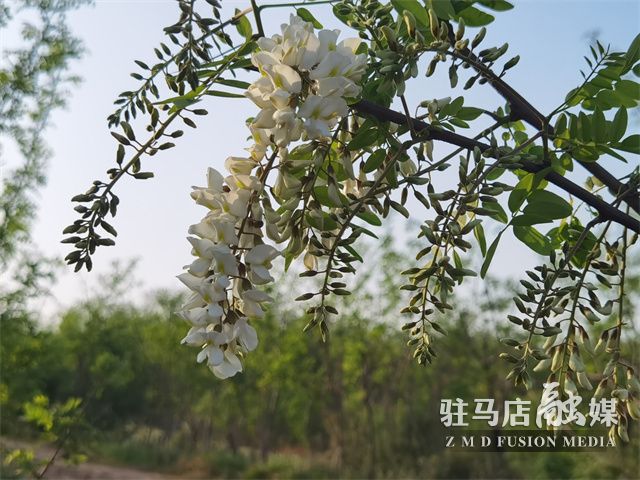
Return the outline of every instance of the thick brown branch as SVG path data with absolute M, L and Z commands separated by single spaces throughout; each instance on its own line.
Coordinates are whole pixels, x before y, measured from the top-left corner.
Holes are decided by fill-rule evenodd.
M 554 171 L 550 171 L 544 175 L 547 180 L 560 188 L 583 201 L 599 212 L 600 216 L 605 220 L 611 220 L 636 232 L 640 232 L 640 222 L 623 212 Z M 411 123 L 416 131 L 421 132 L 428 131 L 428 139 L 442 141 L 460 147 L 471 149 L 477 147 L 482 151 L 490 149 L 490 145 L 452 132 L 436 128 L 418 119 L 410 119 Z M 350 107 L 359 114 L 372 116 L 382 121 L 388 121 L 400 125 L 407 125 L 407 115 L 362 99 Z M 536 173 L 544 167 L 537 165 L 524 165 L 523 170 Z
M 461 56 L 466 57 L 470 60 L 469 64 L 486 79 L 489 84 L 509 103 L 512 117 L 524 121 L 539 131 L 545 130 L 546 117 L 513 88 L 491 70 L 483 65 L 481 60 L 467 48 L 459 52 Z M 614 195 L 619 195 L 629 188 L 612 175 L 603 167 L 597 163 L 578 161 L 587 171 L 608 187 Z M 640 195 L 636 194 L 625 195 L 624 201 L 636 212 L 640 213 Z M 449 24 L 450 40 L 454 43 L 453 30 Z M 546 129 L 552 134 L 553 128 L 547 125 Z

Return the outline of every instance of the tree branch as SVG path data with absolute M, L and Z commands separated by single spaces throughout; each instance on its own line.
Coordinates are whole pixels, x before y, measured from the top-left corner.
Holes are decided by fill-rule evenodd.
M 482 64 L 481 60 L 467 48 L 461 51 L 461 57 L 466 57 L 470 60 L 469 64 L 481 75 L 485 78 L 492 87 L 509 103 L 511 110 L 511 115 L 516 119 L 522 120 L 538 130 L 544 130 L 546 117 L 540 112 L 514 89 L 490 69 Z M 578 161 L 588 172 L 607 186 L 614 195 L 618 195 L 632 188 L 624 184 L 612 175 L 603 167 L 595 162 L 586 162 Z M 624 201 L 636 212 L 640 213 L 640 195 L 636 194 L 625 195 Z M 455 43 L 454 31 L 449 23 L 449 34 L 451 44 Z M 552 133 L 554 128 L 547 126 L 547 130 Z
M 456 133 L 436 128 L 418 119 L 410 119 L 404 114 L 365 100 L 362 100 L 350 106 L 352 109 L 362 115 L 372 116 L 382 121 L 388 121 L 400 125 L 409 125 L 409 121 L 417 132 L 428 131 L 428 139 L 437 140 L 467 149 L 479 148 L 483 152 L 491 148 L 489 145 Z M 600 216 L 605 220 L 611 220 L 636 232 L 640 233 L 640 222 L 623 212 L 554 171 L 549 171 L 544 175 L 547 180 L 560 188 L 583 201 L 599 212 Z M 546 168 L 540 165 L 526 164 L 522 168 L 529 172 L 536 173 Z

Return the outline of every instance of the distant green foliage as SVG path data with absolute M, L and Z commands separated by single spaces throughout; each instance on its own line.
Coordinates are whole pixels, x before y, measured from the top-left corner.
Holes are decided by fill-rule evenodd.
M 460 314 L 437 319 L 448 332 L 440 345 L 449 355 L 434 369 L 422 369 L 413 362 L 395 325 L 398 320 L 393 313 L 404 299 L 380 296 L 380 292 L 391 289 L 398 278 L 385 272 L 371 270 L 358 287 L 359 299 L 347 297 L 341 307 L 344 317 L 332 327 L 329 343 L 319 342 L 319 332 L 300 336 L 306 320 L 297 308 L 283 301 L 257 327 L 263 340 L 261 350 L 248 358 L 245 374 L 223 383 L 216 382 L 204 369 L 194 369 L 191 352 L 171 347 L 182 334 L 183 320 L 173 314 L 182 299 L 165 293 L 157 295 L 148 307 L 133 307 L 112 297 L 92 299 L 67 311 L 54 331 L 14 334 L 12 342 L 29 344 L 33 371 L 41 374 L 42 381 L 27 380 L 29 375 L 11 377 L 5 411 L 19 412 L 15 418 L 3 416 L 5 434 L 26 434 L 25 419 L 36 419 L 46 429 L 50 415 L 45 398 L 37 397 L 24 408 L 38 391 L 62 405 L 73 397 L 83 398 L 84 414 L 91 430 L 86 441 L 91 456 L 101 461 L 217 478 L 264 478 L 413 477 L 423 475 L 445 478 L 475 477 L 544 478 L 587 475 L 590 467 L 565 455 L 538 453 L 497 455 L 448 452 L 442 446 L 444 432 L 438 411 L 441 398 L 537 398 L 504 382 L 507 366 L 493 359 L 498 338 L 510 335 L 512 330 L 493 321 L 509 308 L 509 289 L 488 278 L 486 291 L 473 304 L 457 297 Z M 609 478 L 634 471 L 638 462 L 623 449 L 596 454 L 598 477 Z M 383 241 L 383 252 L 371 252 L 378 265 L 403 265 L 411 260 L 395 251 L 389 241 Z M 297 287 L 289 280 L 282 282 L 283 291 L 270 292 L 278 299 Z M 632 431 L 632 448 L 638 443 L 637 432 Z M 370 321 L 373 312 L 380 312 L 375 322 Z M 637 337 L 629 348 L 637 348 Z

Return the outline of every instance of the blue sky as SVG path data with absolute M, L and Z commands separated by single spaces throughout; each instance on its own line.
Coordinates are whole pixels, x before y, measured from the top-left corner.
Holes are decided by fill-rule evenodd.
M 112 166 L 116 147 L 106 127 L 106 116 L 113 111 L 112 102 L 118 93 L 136 86 L 130 75 L 134 59 L 147 60 L 154 59 L 152 49 L 163 39 L 162 28 L 175 20 L 177 9 L 172 0 L 97 0 L 94 7 L 84 8 L 70 15 L 70 27 L 85 42 L 87 55 L 73 66 L 84 81 L 71 94 L 68 108 L 55 114 L 54 125 L 45 135 L 54 153 L 48 168 L 49 183 L 38 195 L 39 209 L 33 232 L 34 243 L 44 254 L 63 257 L 68 251 L 60 242 L 62 228 L 76 219 L 69 198 L 87 188 L 94 179 L 104 178 L 104 171 Z M 138 293 L 156 288 L 178 288 L 175 276 L 189 259 L 189 248 L 185 238 L 187 228 L 204 214 L 189 198 L 190 186 L 204 183 L 205 170 L 209 165 L 221 169 L 227 156 L 241 154 L 246 144 L 245 118 L 254 114 L 254 107 L 249 101 L 212 98 L 207 105 L 211 114 L 200 121 L 198 129 L 181 138 L 176 148 L 148 160 L 145 168 L 155 172 L 155 180 L 123 182 L 117 187 L 122 203 L 114 223 L 120 232 L 117 247 L 98 249 L 94 272 L 77 274 L 61 271 L 51 298 L 38 304 L 45 312 L 51 313 L 87 295 L 90 289 L 97 288 L 96 273 L 108 271 L 110 262 L 116 259 L 139 258 L 138 277 L 144 282 Z M 625 49 L 639 30 L 640 3 L 633 1 L 517 1 L 515 10 L 497 14 L 485 41 L 487 45 L 509 42 L 511 55 L 521 55 L 520 64 L 509 73 L 508 81 L 544 113 L 550 111 L 563 99 L 566 92 L 580 82 L 579 69 L 585 65 L 581 57 L 587 53 L 589 32 L 597 31 L 600 40 L 616 49 Z M 503 244 L 503 254 L 493 262 L 492 272 L 500 276 L 517 275 L 533 263 L 535 257 L 511 238 L 506 238 Z M 409 102 L 415 105 L 422 100 L 452 95 L 445 77 L 419 78 L 408 89 Z M 501 100 L 489 86 L 476 88 L 467 98 L 466 104 L 485 107 L 501 104 Z M 274 34 L 292 9 L 274 9 L 265 11 L 265 30 Z M 316 6 L 313 11 L 326 28 L 341 28 L 344 36 L 349 36 L 346 28 L 331 18 L 329 6 Z M 0 39 L 4 48 L 17 42 L 15 30 L 8 30 Z M 249 1 L 225 1 L 225 9 L 245 8 Z M 618 170 L 614 160 L 607 160 L 607 168 Z M 446 153 L 446 149 L 436 146 L 436 153 Z M 11 165 L 11 158 L 6 158 L 1 163 Z

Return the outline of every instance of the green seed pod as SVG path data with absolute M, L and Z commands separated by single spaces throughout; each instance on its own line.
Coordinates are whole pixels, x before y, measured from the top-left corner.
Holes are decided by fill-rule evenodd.
M 381 26 L 381 30 L 388 43 L 391 50 L 398 50 L 398 44 L 397 39 L 395 33 L 390 27 L 386 26 Z
M 429 15 L 430 27 L 431 33 L 436 40 L 439 36 L 440 31 L 439 30 L 439 21 L 437 15 L 433 9 L 429 9 L 428 13 Z
M 561 367 L 563 354 L 562 353 L 563 350 L 562 347 L 556 347 L 555 349 L 555 353 L 554 353 L 551 365 L 551 370 L 552 372 L 556 372 Z
M 543 347 L 545 350 L 549 350 L 554 344 L 557 338 L 557 335 L 553 335 L 553 336 L 548 337 L 543 345 Z
M 416 27 L 416 20 L 414 16 L 410 11 L 406 10 L 405 10 L 403 14 L 403 19 L 407 28 L 408 34 L 413 37 L 415 33 Z
M 467 48 L 469 41 L 468 39 L 463 39 L 465 40 L 460 40 L 456 41 L 455 45 L 455 49 L 461 51 Z
M 614 373 L 615 366 L 615 362 L 609 361 L 606 365 L 604 371 L 603 370 L 603 375 L 604 377 L 608 377 Z
M 511 59 L 504 65 L 503 70 L 505 71 L 513 67 L 519 62 L 521 56 L 517 55 Z
M 551 360 L 549 359 L 544 359 L 539 362 L 538 363 L 533 369 L 534 372 L 538 372 L 547 371 L 551 365 Z
M 483 26 L 475 37 L 472 42 L 472 49 L 477 47 L 483 40 L 486 34 L 486 28 L 484 27 Z
M 443 42 L 447 43 L 448 41 L 449 28 L 445 22 L 441 22 L 440 25 L 440 37 L 439 37 Z
M 584 372 L 585 368 L 585 367 L 580 357 L 579 353 L 576 348 L 571 353 L 569 361 L 569 366 L 573 371 L 578 372 Z
M 430 62 L 427 69 L 426 73 L 426 77 L 430 77 L 435 71 L 436 66 L 439 62 L 439 60 L 437 56 L 435 56 Z
M 636 399 L 629 399 L 626 403 L 627 410 L 631 418 L 635 420 L 639 420 L 640 418 L 640 400 Z
M 460 18 L 458 24 L 458 28 L 456 32 L 456 39 L 457 41 L 461 40 L 464 36 L 465 30 L 465 23 L 463 18 Z
M 605 331 L 601 334 L 597 343 L 593 350 L 594 354 L 598 354 L 602 352 L 604 350 L 606 342 L 607 342 L 608 338 L 609 330 Z
M 583 388 L 587 390 L 591 390 L 594 388 L 593 387 L 586 373 L 582 371 L 577 373 L 577 380 L 579 385 Z
M 627 426 L 621 422 L 620 423 L 617 427 L 617 432 L 618 436 L 622 439 L 623 442 L 627 443 L 629 442 L 629 438 L 627 430 Z
M 628 368 L 627 373 L 627 386 L 630 391 L 635 394 L 639 394 L 640 392 L 640 381 L 638 381 L 637 377 L 634 376 L 632 370 Z
M 575 384 L 571 379 L 567 377 L 565 380 L 565 391 L 570 392 L 577 396 L 578 392 L 577 388 Z
M 625 401 L 629 398 L 628 390 L 621 388 L 616 388 L 611 392 L 611 396 L 620 399 L 621 401 Z
M 604 380 L 600 381 L 593 396 L 596 400 L 600 400 L 603 396 L 605 392 L 607 383 L 606 379 L 602 379 Z
M 499 354 L 499 358 L 505 360 L 510 363 L 518 363 L 518 359 L 515 357 L 505 352 Z

